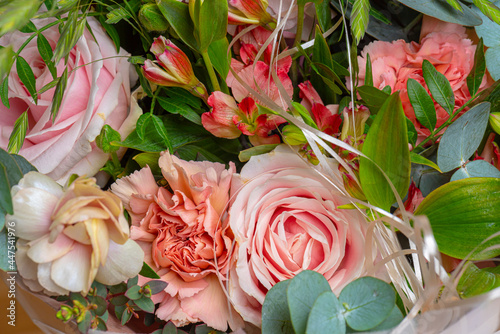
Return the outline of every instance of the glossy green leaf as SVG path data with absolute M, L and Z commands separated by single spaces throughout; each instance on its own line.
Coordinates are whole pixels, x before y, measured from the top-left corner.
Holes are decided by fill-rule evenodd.
M 110 24 L 106 23 L 106 21 L 104 17 L 99 15 L 98 19 L 102 26 L 105 30 L 108 35 L 112 40 L 116 48 L 117 52 L 118 53 L 119 53 L 120 47 L 120 38 L 118 32 L 114 26 Z
M 189 13 L 189 9 L 187 4 L 173 0 L 155 0 L 160 10 L 182 41 L 194 50 L 198 50 L 198 44 L 194 36 L 194 27 Z
M 160 152 L 145 152 L 137 154 L 133 158 L 133 160 L 137 162 L 141 168 L 145 167 L 147 164 L 151 169 L 153 173 L 154 174 L 161 174 L 161 170 L 159 168 L 158 164 L 158 160 L 160 156 Z
M 481 11 L 484 14 L 491 20 L 500 25 L 500 9 L 494 4 L 489 0 L 473 0 L 474 3 Z
M 286 280 L 276 283 L 267 293 L 262 308 L 262 334 L 285 334 L 294 333 L 287 301 L 287 289 L 291 280 Z
M 380 108 L 384 103 L 390 95 L 383 91 L 376 88 L 372 86 L 366 85 L 356 88 L 365 104 L 370 110 L 371 114 L 376 114 Z
M 0 208 L 1 212 L 0 214 L 5 215 L 4 213 L 13 214 L 13 205 L 10 191 L 11 185 L 7 173 L 6 166 L 0 163 Z
M 371 59 L 369 53 L 367 53 L 366 56 L 366 65 L 364 85 L 369 86 L 373 86 L 373 82 L 372 67 Z
M 151 119 L 157 132 L 163 140 L 170 152 L 173 152 L 173 148 L 170 142 L 167 130 L 161 119 L 158 116 L 151 114 Z
M 395 201 L 395 196 L 388 182 L 378 167 L 384 171 L 394 186 L 401 198 L 405 195 L 408 189 L 410 181 L 410 154 L 408 146 L 407 129 L 406 120 L 398 91 L 387 99 L 380 109 L 368 132 L 362 151 L 371 160 L 364 158 L 360 158 L 360 181 L 365 194 L 370 203 L 379 207 L 385 210 L 389 210 L 391 206 Z
M 482 294 L 492 290 L 500 286 L 500 267 L 480 269 L 474 264 L 470 262 L 466 264 L 466 269 L 460 279 L 457 288 L 457 290 L 461 297 L 467 298 Z
M 485 72 L 486 68 L 486 64 L 483 46 L 483 41 L 481 38 L 476 48 L 474 59 L 474 65 L 467 78 L 467 85 L 471 96 L 474 96 L 478 90 L 482 82 Z
M 229 44 L 227 38 L 223 38 L 216 41 L 212 42 L 208 48 L 208 54 L 211 62 L 217 72 L 221 78 L 226 78 L 229 72 L 230 61 L 231 57 L 231 52 L 229 49 L 229 56 L 228 53 Z
M 307 322 L 307 325 L 305 333 L 310 334 L 321 334 L 325 333 L 336 334 L 344 334 L 346 331 L 346 324 L 342 312 L 343 314 L 344 309 L 335 295 L 332 291 L 326 291 L 318 296 L 314 303 L 309 315 Z
M 410 157 L 411 163 L 417 163 L 415 164 L 425 165 L 433 168 L 439 172 L 441 172 L 441 171 L 438 166 L 435 163 L 428 159 L 416 153 L 412 152 L 410 152 Z
M 395 291 L 388 283 L 373 277 L 366 276 L 357 279 L 347 285 L 341 292 L 338 299 L 345 309 L 344 316 L 349 327 L 357 331 L 366 331 L 379 325 L 389 316 L 395 305 L 396 297 Z
M 201 125 L 201 118 L 199 114 L 194 111 L 191 107 L 179 100 L 170 98 L 161 97 L 157 97 L 159 103 L 162 108 L 166 111 L 173 114 L 179 114 L 192 122 L 196 124 Z
M 290 311 L 290 315 L 295 333 L 304 333 L 306 329 L 308 316 L 317 298 L 324 292 L 331 292 L 330 286 L 324 276 L 314 271 L 308 270 L 304 270 L 298 274 L 291 280 L 287 290 L 287 298 Z
M 475 260 L 493 257 L 500 254 L 500 249 L 483 252 L 485 248 L 500 242 L 498 237 L 480 246 L 483 241 L 500 230 L 500 178 L 466 178 L 448 183 L 438 188 L 428 195 L 415 211 L 415 215 L 427 215 L 440 251 L 447 255 L 461 259 L 465 258 L 471 251 L 476 250 L 470 259 Z
M 483 102 L 473 107 L 448 127 L 441 139 L 437 156 L 437 163 L 440 169 L 444 172 L 450 171 L 464 164 L 472 155 L 476 150 L 481 142 L 488 124 L 488 119 L 490 108 L 490 102 Z
M 418 134 L 416 129 L 414 125 L 408 117 L 406 117 L 407 132 L 408 138 L 408 143 L 412 145 L 414 147 L 418 138 Z
M 323 32 L 328 30 L 331 26 L 331 10 L 329 5 L 329 1 L 323 0 L 323 1 L 315 3 L 316 15 L 317 20 L 318 18 L 318 22 Z
M 28 115 L 26 110 L 18 118 L 14 124 L 14 127 L 9 138 L 9 141 L 7 149 L 9 153 L 17 154 L 20 150 L 23 145 L 25 138 L 28 126 Z
M 227 32 L 228 2 L 225 0 L 204 0 L 201 5 L 198 25 L 195 22 L 195 26 L 200 28 L 194 31 L 198 34 L 198 50 L 201 52 L 205 52 L 212 43 L 226 37 Z
M 355 0 L 352 8 L 350 20 L 351 20 L 351 30 L 354 37 L 357 43 L 362 39 L 365 33 L 369 20 L 369 13 L 371 6 L 369 0 Z
M 422 85 L 414 79 L 409 78 L 407 82 L 407 89 L 409 98 L 415 113 L 416 118 L 422 125 L 428 129 L 433 133 L 435 128 L 437 119 L 436 116 L 436 111 L 433 100 Z
M 55 91 L 53 97 L 51 107 L 51 117 L 53 122 L 55 122 L 57 116 L 63 99 L 65 90 L 67 85 L 68 77 L 68 68 L 66 67 L 59 79 L 57 83 Z
M 436 70 L 436 69 L 429 61 L 425 59 L 422 64 L 422 67 L 424 79 L 435 101 L 440 105 L 450 114 L 453 112 L 455 105 L 455 100 L 454 93 L 448 80 L 445 76 Z
M 279 144 L 268 144 L 264 145 L 261 145 L 253 147 L 240 151 L 238 157 L 241 162 L 245 162 L 249 160 L 253 156 L 259 155 L 271 152 Z
M 428 1 L 416 0 L 397 0 L 401 3 L 419 12 L 439 19 L 443 21 L 454 23 L 467 26 L 477 26 L 482 23 L 481 19 L 468 7 L 462 3 L 458 3 L 461 7 L 463 11 L 458 11 L 443 0 Z
M 16 59 L 16 68 L 19 78 L 26 88 L 35 102 L 36 105 L 37 99 L 36 80 L 33 72 L 30 66 L 23 57 L 19 56 Z
M 10 109 L 10 105 L 8 95 L 8 84 L 9 78 L 7 75 L 3 81 L 0 86 L 0 97 L 3 104 L 5 106 Z
M 483 160 L 475 160 L 466 164 L 465 166 L 461 166 L 452 176 L 450 181 L 461 180 L 459 179 L 474 177 L 491 177 L 500 178 L 500 171 L 496 167 L 489 163 Z
M 42 33 L 39 33 L 37 37 L 37 47 L 40 55 L 47 66 L 51 74 L 54 79 L 57 77 L 57 70 L 53 61 L 52 62 L 53 54 L 52 48 L 48 41 Z

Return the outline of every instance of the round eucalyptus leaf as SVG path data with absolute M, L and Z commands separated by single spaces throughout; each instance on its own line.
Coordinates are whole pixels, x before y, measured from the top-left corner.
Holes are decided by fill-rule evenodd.
M 285 334 L 294 332 L 290 316 L 287 299 L 287 289 L 291 280 L 287 280 L 276 283 L 267 293 L 262 308 L 262 333 L 277 334 L 281 333 Z
M 306 334 L 321 334 L 325 333 L 336 334 L 344 334 L 346 331 L 346 327 L 345 320 L 343 316 L 343 307 L 333 292 L 327 291 L 319 295 L 319 296 L 314 303 L 307 321 Z
M 357 331 L 365 331 L 373 328 L 379 325 L 389 316 L 395 305 L 396 298 L 394 289 L 390 285 L 383 281 L 375 278 L 366 276 L 368 277 L 362 277 L 348 284 L 341 292 L 339 296 L 339 300 L 345 309 L 344 314 L 345 319 L 349 327 Z
M 483 160 L 475 160 L 468 163 L 464 166 L 458 169 L 452 176 L 451 181 L 454 181 L 466 178 L 475 177 L 491 177 L 500 178 L 500 171 L 491 164 Z

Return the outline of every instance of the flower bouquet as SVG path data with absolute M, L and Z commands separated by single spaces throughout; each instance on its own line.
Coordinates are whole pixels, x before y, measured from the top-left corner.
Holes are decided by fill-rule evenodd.
M 494 333 L 500 331 L 500 28 L 500 2 L 487 0 L 398 0 L 269 0 L 9 0 L 0 2 L 0 265 L 9 291 L 6 328 L 15 332 L 17 300 L 44 332 L 191 333 Z

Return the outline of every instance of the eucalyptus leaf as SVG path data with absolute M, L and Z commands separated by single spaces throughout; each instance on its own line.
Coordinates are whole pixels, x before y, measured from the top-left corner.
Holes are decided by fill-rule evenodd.
M 422 66 L 423 73 L 424 79 L 435 101 L 444 108 L 449 115 L 453 112 L 455 105 L 455 100 L 454 93 L 448 80 L 445 76 L 436 70 L 436 69 L 428 60 L 424 59 Z
M 445 184 L 426 196 L 415 212 L 415 215 L 427 215 L 440 251 L 447 255 L 462 259 L 474 251 L 470 259 L 476 260 L 489 258 L 500 255 L 500 249 L 485 251 L 483 250 L 488 247 L 499 243 L 499 237 L 482 244 L 489 237 L 500 230 L 500 178 L 466 178 Z
M 479 38 L 483 38 L 484 45 L 490 48 L 500 46 L 500 34 L 497 33 L 499 28 L 498 24 L 494 22 L 487 17 L 481 12 L 479 8 L 473 7 L 472 9 L 475 13 L 477 15 L 481 18 L 483 23 L 480 25 L 475 27 L 476 32 Z M 500 1 L 496 1 L 492 3 L 496 5 L 496 6 L 500 6 Z
M 459 168 L 453 175 L 450 181 L 453 181 L 465 178 L 474 177 L 491 177 L 500 178 L 500 171 L 495 167 L 491 164 L 483 160 L 474 160 Z
M 461 7 L 463 11 L 458 11 L 443 0 L 426 1 L 418 0 L 397 0 L 401 3 L 413 9 L 422 13 L 436 18 L 446 22 L 449 22 L 467 26 L 479 26 L 482 22 L 481 18 L 476 15 L 471 9 L 462 3 L 458 3 Z
M 486 50 L 485 55 L 486 66 L 491 76 L 494 80 L 500 80 L 500 46 L 496 46 Z
M 433 100 L 422 85 L 413 78 L 409 78 L 407 82 L 407 89 L 409 98 L 415 113 L 416 118 L 422 125 L 428 129 L 433 133 L 435 128 L 437 119 L 436 116 L 436 111 Z
M 12 185 L 10 184 L 5 165 L 0 163 L 0 214 L 5 216 L 5 213 L 13 214 L 13 206 L 11 194 L 10 190 Z
M 324 276 L 314 271 L 308 270 L 304 270 L 298 274 L 291 280 L 287 290 L 287 297 L 291 320 L 296 333 L 304 333 L 306 329 L 309 314 L 317 298 L 324 292 L 331 292 L 330 286 Z
M 332 291 L 326 291 L 318 296 L 313 305 L 307 321 L 306 334 L 321 334 L 325 333 L 336 334 L 344 334 L 346 331 L 346 324 L 343 315 L 344 310 L 340 302 Z
M 143 297 L 136 300 L 134 300 L 134 303 L 142 310 L 149 313 L 153 313 L 155 309 L 155 306 L 153 301 L 149 298 L 145 296 L 143 296 Z
M 448 127 L 441 139 L 438 150 L 437 163 L 442 172 L 447 172 L 463 165 L 472 155 L 476 150 L 481 142 L 488 124 L 488 120 L 490 108 L 490 102 L 483 102 L 473 107 Z
M 341 292 L 338 299 L 345 309 L 344 314 L 345 319 L 349 327 L 357 331 L 366 331 L 379 325 L 389 316 L 395 305 L 396 297 L 395 291 L 390 285 L 385 282 L 373 277 L 366 276 L 357 279 L 347 285 Z
M 375 327 L 371 329 L 371 331 L 376 332 L 388 330 L 393 328 L 397 326 L 402 321 L 404 317 L 401 311 L 397 305 L 395 305 L 389 315 L 382 323 Z M 397 298 L 400 296 L 396 296 Z
M 262 308 L 262 334 L 285 334 L 294 333 L 290 315 L 290 311 L 288 307 L 287 294 L 287 290 L 291 280 L 286 280 L 276 283 L 267 293 Z
M 389 210 L 391 206 L 395 201 L 395 195 L 386 179 L 380 170 L 384 171 L 387 176 L 394 186 L 400 197 L 403 198 L 407 191 L 410 183 L 410 156 L 408 144 L 406 120 L 398 91 L 389 97 L 383 104 L 375 118 L 369 130 L 363 146 L 362 152 L 370 159 L 361 157 L 359 173 L 361 185 L 364 193 L 371 204 L 375 205 L 385 210 Z

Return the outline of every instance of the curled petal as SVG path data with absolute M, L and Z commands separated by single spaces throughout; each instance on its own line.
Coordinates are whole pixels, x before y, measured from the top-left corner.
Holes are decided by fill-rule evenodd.
M 144 253 L 139 245 L 133 240 L 129 239 L 125 244 L 120 245 L 111 241 L 109 245 L 108 254 L 105 264 L 100 266 L 95 279 L 102 284 L 110 285 L 114 285 L 138 274 L 142 268 L 144 256 Z

